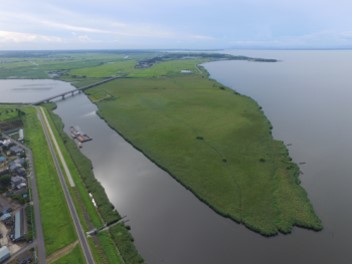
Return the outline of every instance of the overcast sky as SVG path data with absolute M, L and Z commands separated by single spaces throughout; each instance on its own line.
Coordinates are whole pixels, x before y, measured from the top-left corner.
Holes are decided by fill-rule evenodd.
M 0 49 L 102 49 L 171 48 L 180 49 L 255 48 L 328 48 L 337 47 L 352 48 L 352 1 L 347 0 L 203 0 L 69 0 L 0 0 Z

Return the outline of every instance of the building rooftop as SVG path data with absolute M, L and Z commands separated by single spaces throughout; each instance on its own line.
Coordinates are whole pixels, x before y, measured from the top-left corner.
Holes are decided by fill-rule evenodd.
M 10 257 L 10 252 L 8 248 L 6 247 L 8 246 L 4 246 L 0 248 L 0 263 L 2 263 L 7 259 Z

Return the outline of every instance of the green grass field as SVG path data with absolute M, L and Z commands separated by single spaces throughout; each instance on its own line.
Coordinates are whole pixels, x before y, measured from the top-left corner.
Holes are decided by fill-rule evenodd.
M 33 107 L 26 107 L 25 110 L 26 114 L 24 120 L 27 142 L 26 142 L 32 150 L 39 194 L 41 215 L 47 256 L 55 252 L 55 251 L 68 245 L 77 239 L 75 233 L 73 225 L 56 171 L 44 136 L 40 122 L 37 118 L 36 111 Z
M 101 116 L 129 141 L 203 200 L 221 214 L 228 216 L 265 235 L 273 235 L 280 231 L 286 233 L 291 231 L 293 225 L 297 225 L 318 230 L 322 228 L 320 221 L 316 216 L 304 190 L 298 183 L 298 167 L 290 161 L 283 143 L 273 140 L 271 133 L 271 126 L 257 104 L 252 100 L 197 74 L 185 75 L 172 75 L 153 78 L 144 77 L 120 79 L 86 91 L 90 98 L 96 102 Z M 175 62 L 177 70 L 195 65 L 196 61 L 183 65 L 178 61 L 165 63 L 164 72 L 170 72 L 168 68 L 172 69 Z M 156 71 L 145 69 L 145 76 L 155 76 Z M 154 66 L 162 69 L 164 63 L 159 63 Z
M 0 121 L 6 121 L 18 118 L 18 111 L 17 113 L 16 108 L 10 105 L 6 106 L 7 105 L 0 105 Z
M 81 263 L 85 263 L 85 259 L 79 245 L 77 245 L 73 250 L 56 261 L 52 263 L 54 264 L 64 264 Z
M 126 69 L 130 72 L 133 68 L 137 60 L 156 54 L 156 52 L 141 52 L 121 51 L 93 52 L 74 52 L 64 51 L 60 52 L 44 51 L 31 51 L 17 52 L 0 52 L 0 78 L 36 78 L 40 79 L 51 78 L 49 73 L 60 72 L 62 79 L 73 81 L 79 84 L 79 80 L 84 82 L 90 79 L 105 77 L 118 74 Z M 83 74 L 88 78 L 81 78 Z

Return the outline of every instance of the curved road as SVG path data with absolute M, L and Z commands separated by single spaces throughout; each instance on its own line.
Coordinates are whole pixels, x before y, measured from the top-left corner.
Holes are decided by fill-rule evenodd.
M 75 228 L 77 234 L 79 239 L 82 250 L 86 260 L 86 263 L 93 264 L 95 263 L 91 253 L 85 233 L 80 223 L 78 215 L 73 202 L 66 183 L 58 158 L 54 149 L 53 144 L 57 147 L 57 151 L 60 157 L 62 157 L 62 155 L 52 131 L 50 125 L 42 108 L 36 107 L 39 119 L 42 125 L 45 136 L 50 150 L 54 161 L 55 165 L 64 193 Z M 64 160 L 61 160 L 64 168 L 68 168 Z

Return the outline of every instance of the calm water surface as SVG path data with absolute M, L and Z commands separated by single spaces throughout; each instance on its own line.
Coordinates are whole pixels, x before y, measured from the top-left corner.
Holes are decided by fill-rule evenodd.
M 326 229 L 318 233 L 298 228 L 290 235 L 281 235 L 271 238 L 265 238 L 232 221 L 219 216 L 147 159 L 107 126 L 96 114 L 97 109 L 83 94 L 58 102 L 57 113 L 62 117 L 67 128 L 73 125 L 78 125 L 89 135 L 93 137 L 93 141 L 84 144 L 82 151 L 92 160 L 95 174 L 106 190 L 111 201 L 122 215 L 127 215 L 137 247 L 148 263 L 239 263 L 243 264 L 262 263 L 352 263 L 352 232 L 349 227 L 352 220 L 351 204 L 352 168 L 352 125 L 349 121 L 352 108 L 350 101 L 352 97 L 352 52 L 328 51 L 286 51 L 282 52 L 245 51 L 234 54 L 281 59 L 279 63 L 261 63 L 229 61 L 207 63 L 206 66 L 212 77 L 244 94 L 251 96 L 261 105 L 274 127 L 273 136 L 293 145 L 289 147 L 291 155 L 296 162 L 307 162 L 300 167 L 304 173 L 301 177 L 302 183 Z
M 75 89 L 70 84 L 65 82 L 54 80 L 44 80 L 34 79 L 30 80 L 26 79 L 12 79 L 8 80 L 0 80 L 0 102 L 25 103 L 31 103 L 39 101 L 47 98 L 53 95 L 59 94 L 70 90 Z

